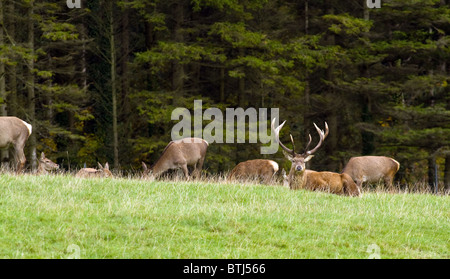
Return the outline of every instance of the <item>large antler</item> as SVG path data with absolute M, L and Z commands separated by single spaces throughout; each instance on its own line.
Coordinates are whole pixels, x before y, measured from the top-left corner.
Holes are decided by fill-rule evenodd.
M 279 139 L 279 133 L 281 129 L 284 125 L 287 122 L 285 121 L 280 125 L 276 128 L 275 127 L 275 118 L 274 118 L 271 125 L 272 130 L 275 135 L 276 140 L 278 144 L 282 147 L 283 150 L 290 154 L 294 156 L 295 154 L 295 153 L 294 149 L 291 149 L 287 148 L 284 144 L 283 145 Z M 293 141 L 292 137 L 291 135 L 291 140 L 293 144 Z
M 328 136 L 329 130 L 327 123 L 325 121 L 325 133 L 323 130 L 319 129 L 317 125 L 314 123 L 314 125 L 319 135 L 320 139 L 317 145 L 313 149 L 309 150 L 308 149 L 312 141 L 312 137 L 309 133 L 309 140 L 306 146 L 305 151 L 302 155 L 305 156 L 311 155 L 317 151 L 321 146 L 323 143 L 324 139 Z M 274 118 L 271 125 L 272 130 L 275 134 L 276 140 L 282 148 L 283 150 L 292 155 L 295 156 L 295 146 L 294 141 L 292 135 L 290 135 L 291 140 L 293 147 L 293 149 L 288 149 L 284 144 L 283 145 L 279 139 L 279 132 L 286 122 L 285 120 L 281 125 L 279 125 L 276 129 L 275 126 L 275 118 Z
M 318 143 L 314 149 L 308 150 L 309 144 L 310 146 L 312 139 L 310 134 L 309 136 L 309 141 L 305 149 L 304 155 L 306 156 L 315 153 L 320 147 L 323 143 L 324 139 L 328 136 L 329 130 L 327 123 L 326 121 L 325 124 L 325 133 L 323 130 L 319 129 L 317 125 L 314 122 L 314 125 L 319 135 L 320 139 Z

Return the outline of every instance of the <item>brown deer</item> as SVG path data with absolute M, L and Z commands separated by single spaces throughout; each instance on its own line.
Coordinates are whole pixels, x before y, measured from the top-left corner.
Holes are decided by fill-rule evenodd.
M 145 176 L 150 176 L 157 178 L 169 169 L 182 169 L 186 179 L 189 179 L 189 175 L 188 166 L 195 166 L 192 175 L 195 179 L 200 176 L 209 143 L 201 138 L 185 138 L 179 140 L 171 141 L 164 149 L 160 157 L 152 167 L 148 168 L 146 164 L 142 161 L 142 168 L 143 166 Z
M 58 170 L 60 166 L 49 159 L 45 157 L 44 151 L 43 153 L 42 151 L 41 156 L 38 161 L 38 167 L 37 174 L 41 175 L 46 174 L 54 170 Z
M 75 176 L 81 178 L 96 178 L 94 177 L 104 178 L 113 177 L 113 175 L 109 169 L 109 165 L 107 161 L 104 167 L 99 163 L 98 164 L 99 169 L 89 168 L 83 168 L 78 171 Z
M 394 176 L 399 171 L 400 165 L 397 161 L 391 158 L 383 156 L 362 156 L 358 157 L 352 157 L 344 168 L 342 172 L 351 176 L 361 190 L 363 182 L 374 183 L 378 183 L 382 179 L 387 187 L 391 187 L 393 183 Z
M 12 146 L 14 150 L 14 159 L 16 163 L 16 172 L 20 173 L 24 167 L 26 159 L 23 149 L 28 138 L 32 132 L 32 126 L 24 121 L 16 117 L 0 117 L 0 149 L 7 149 Z
M 287 148 L 279 139 L 279 132 L 286 122 L 286 121 L 276 128 L 274 127 L 275 123 L 275 119 L 274 119 L 271 126 L 275 136 L 276 140 L 283 150 L 285 155 L 292 163 L 288 178 L 289 187 L 294 190 L 303 188 L 311 190 L 316 190 L 327 191 L 331 193 L 348 195 L 351 196 L 360 196 L 360 192 L 359 189 L 350 176 L 346 174 L 340 174 L 332 172 L 318 172 L 305 169 L 305 163 L 309 161 L 314 155 L 313 155 L 321 146 L 329 131 L 327 123 L 325 121 L 325 132 L 314 125 L 320 137 L 318 144 L 313 149 L 309 150 L 308 149 L 312 141 L 311 135 L 309 135 L 309 141 L 303 153 L 299 154 L 295 152 L 295 148 L 294 141 L 291 134 L 292 149 Z
M 242 180 L 246 180 L 258 178 L 262 179 L 264 184 L 269 184 L 274 177 L 274 175 L 278 172 L 279 166 L 275 161 L 263 159 L 256 159 L 252 160 L 241 162 L 233 168 L 228 177 L 228 180 L 235 180 L 233 179 Z

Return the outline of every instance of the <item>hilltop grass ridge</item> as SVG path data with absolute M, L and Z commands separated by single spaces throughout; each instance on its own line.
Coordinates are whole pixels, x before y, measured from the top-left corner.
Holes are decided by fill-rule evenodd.
M 379 247 L 378 256 L 382 258 L 449 258 L 450 199 L 448 195 L 437 196 L 426 193 L 391 193 L 383 191 L 367 191 L 359 198 L 354 198 L 304 190 L 292 191 L 285 187 L 234 182 L 228 184 L 222 176 L 195 181 L 141 179 L 132 177 L 82 179 L 65 174 L 40 176 L 0 174 L 0 258 L 68 258 L 73 257 L 88 258 L 198 258 L 266 258 L 270 259 L 311 258 L 367 258 L 373 256 L 373 247 Z

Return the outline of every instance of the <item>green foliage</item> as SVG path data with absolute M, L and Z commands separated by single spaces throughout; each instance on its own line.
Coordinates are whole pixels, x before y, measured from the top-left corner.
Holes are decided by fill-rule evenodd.
M 154 162 L 170 140 L 170 132 L 175 122 L 171 120 L 171 113 L 177 107 L 184 107 L 192 111 L 194 100 L 202 99 L 204 108 L 215 107 L 223 111 L 227 108 L 280 108 L 280 120 L 287 120 L 286 133 L 292 133 L 299 146 L 304 145 L 309 133 L 315 138 L 314 123 L 329 122 L 331 134 L 310 165 L 314 169 L 340 171 L 350 157 L 360 155 L 388 155 L 398 159 L 402 166 L 399 174 L 401 181 L 409 181 L 418 166 L 428 168 L 423 161 L 416 163 L 410 154 L 419 153 L 422 161 L 432 157 L 439 158 L 440 170 L 444 169 L 444 155 L 448 149 L 450 88 L 448 79 L 450 52 L 450 8 L 437 0 L 384 1 L 381 9 L 364 10 L 362 5 L 350 5 L 341 1 L 311 1 L 305 2 L 260 0 L 254 1 L 219 0 L 165 1 L 155 0 L 107 1 L 101 0 L 91 1 L 81 9 L 66 9 L 60 2 L 39 0 L 6 3 L 15 7 L 14 14 L 5 13 L 4 36 L 0 49 L 0 62 L 5 64 L 6 86 L 1 102 L 26 120 L 28 113 L 27 80 L 29 66 L 35 78 L 36 125 L 39 129 L 39 147 L 57 153 L 61 162 L 69 156 L 74 164 L 111 158 L 113 144 L 118 145 L 122 170 L 140 168 L 140 161 Z M 207 173 L 227 172 L 239 161 L 261 157 L 258 144 L 212 144 L 207 155 Z M 112 60 L 112 54 L 116 56 L 115 73 L 118 143 L 113 142 Z M 34 29 L 34 47 L 29 47 L 27 26 L 31 19 Z M 280 153 L 275 155 L 280 165 L 290 165 Z M 29 19 L 24 17 L 31 4 L 35 15 Z M 115 51 L 111 53 L 112 37 Z M 290 142 L 284 134 L 283 142 Z M 15 89 L 10 81 L 17 82 Z
M 42 32 L 43 32 L 42 36 L 47 39 L 54 41 L 60 41 L 75 40 L 79 38 L 79 34 L 77 32 L 76 28 L 73 24 L 65 23 L 56 23 L 54 20 L 56 19 L 52 19 L 45 21 L 42 25 Z
M 360 35 L 369 32 L 373 24 L 373 21 L 369 21 L 362 19 L 353 17 L 347 14 L 336 15 L 327 15 L 323 16 L 324 20 L 331 22 L 329 29 L 332 32 L 336 34 L 349 36 L 356 35 Z
M 79 162 L 82 162 L 89 166 L 96 166 L 97 162 L 95 154 L 98 153 L 99 150 L 102 143 L 96 134 L 88 134 L 84 136 L 84 144 L 79 150 L 76 155 Z
M 172 62 L 176 61 L 182 64 L 188 64 L 196 61 L 205 60 L 213 62 L 224 62 L 225 57 L 219 53 L 220 49 L 209 48 L 198 45 L 187 45 L 182 43 L 166 42 L 159 42 L 157 47 L 154 48 L 145 52 L 137 53 L 135 61 L 138 63 L 149 63 L 152 67 L 153 73 L 163 70 L 167 70 L 168 65 Z

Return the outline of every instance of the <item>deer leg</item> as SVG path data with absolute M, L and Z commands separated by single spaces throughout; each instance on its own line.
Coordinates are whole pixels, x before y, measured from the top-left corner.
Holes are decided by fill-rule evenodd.
M 194 163 L 194 168 L 192 172 L 192 175 L 191 175 L 193 179 L 197 179 L 198 175 L 198 161 L 195 165 Z
M 387 176 L 389 177 L 385 177 L 384 180 L 384 182 L 387 188 L 387 189 L 391 189 L 393 185 L 393 177 Z
M 182 169 L 185 176 L 188 181 L 189 179 L 189 174 L 187 166 L 187 164 L 185 164 L 181 166 Z
M 268 185 L 271 184 L 272 178 L 273 180 L 276 173 L 277 172 L 275 172 L 271 173 L 273 174 L 268 174 L 264 176 L 263 183 L 264 184 Z
M 23 148 L 17 147 L 15 147 L 15 154 L 14 158 L 15 158 L 17 164 L 16 165 L 16 173 L 21 173 L 21 172 L 23 169 L 26 162 L 26 158 L 24 153 Z
M 197 162 L 194 167 L 193 176 L 193 177 L 197 179 L 198 178 L 201 176 L 201 172 L 204 161 L 204 158 L 200 158 Z
M 359 191 L 362 191 L 362 187 L 363 181 L 362 179 L 357 179 L 356 182 L 356 184 L 359 189 Z

